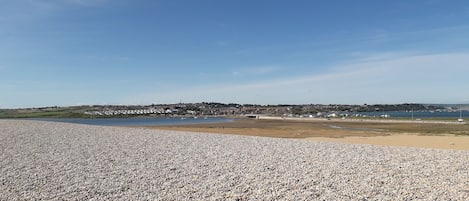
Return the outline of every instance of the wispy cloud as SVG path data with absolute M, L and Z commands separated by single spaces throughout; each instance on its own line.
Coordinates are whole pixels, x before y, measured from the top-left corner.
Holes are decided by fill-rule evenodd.
M 223 47 L 227 46 L 231 44 L 231 41 L 227 40 L 218 40 L 220 41 L 216 41 L 215 44 L 216 46 Z
M 130 57 L 124 56 L 100 56 L 92 55 L 87 57 L 89 59 L 104 62 L 122 62 L 129 61 L 130 59 Z
M 237 76 L 243 76 L 260 75 L 264 75 L 272 73 L 279 70 L 281 68 L 274 66 L 257 66 L 255 67 L 249 67 L 236 69 L 232 71 L 232 75 Z
M 384 30 L 376 30 L 372 35 L 369 40 L 374 43 L 382 43 L 390 41 L 391 39 L 389 32 Z
M 469 74 L 469 53 L 449 53 L 447 54 L 412 55 L 387 59 L 367 61 L 338 66 L 325 73 L 257 82 L 224 85 L 222 83 L 216 86 L 196 86 L 185 90 L 177 89 L 164 92 L 164 96 L 152 94 L 145 94 L 140 100 L 163 102 L 173 102 L 182 99 L 188 101 L 212 101 L 273 104 L 280 103 L 381 103 L 416 102 L 428 101 L 433 102 L 455 102 L 468 99 L 467 94 L 460 93 L 466 89 L 465 75 Z M 373 54 L 374 58 L 379 57 Z
M 399 30 L 395 31 L 383 29 L 379 29 L 370 31 L 355 32 L 349 35 L 345 35 L 341 37 L 324 37 L 319 40 L 299 41 L 295 41 L 287 44 L 283 43 L 281 44 L 271 43 L 264 45 L 246 47 L 234 52 L 238 55 L 245 55 L 249 56 L 267 54 L 290 58 L 310 58 L 317 55 L 326 54 L 342 55 L 352 51 L 361 52 L 366 54 L 370 51 L 376 51 L 377 48 L 381 51 L 393 51 L 391 50 L 401 51 L 405 49 L 404 54 L 410 52 L 430 50 L 434 49 L 433 46 L 448 46 L 447 50 L 453 50 L 468 42 L 467 37 L 462 37 L 469 32 L 469 26 L 465 25 L 454 25 L 452 26 L 444 26 L 421 29 L 412 28 Z M 388 50 L 382 50 L 383 46 L 389 48 Z M 400 47 L 405 45 L 405 48 Z
M 422 53 L 414 51 L 393 51 L 381 53 L 375 53 L 368 51 L 355 51 L 347 54 L 348 56 L 352 58 L 352 60 L 348 62 L 351 63 L 360 63 L 376 61 L 392 60 L 401 58 L 414 56 L 417 55 L 422 55 Z
M 64 0 L 70 3 L 84 6 L 95 6 L 100 5 L 104 3 L 108 2 L 108 0 Z
M 440 0 L 428 0 L 424 3 L 432 5 L 434 4 L 437 4 L 443 2 Z
M 427 35 L 438 34 L 438 35 L 447 33 L 460 32 L 464 32 L 462 33 L 469 31 L 469 26 L 467 25 L 456 25 L 452 26 L 446 26 L 430 28 L 426 29 L 413 30 L 398 32 L 392 34 L 401 37 L 406 37 L 410 35 L 422 36 Z
M 51 3 L 43 1 L 37 1 L 15 0 L 17 1 L 11 0 L 2 1 L 2 5 L 0 8 L 0 22 L 3 27 L 11 24 L 13 25 L 19 21 L 32 20 L 40 17 L 45 15 L 54 9 Z
M 0 9 L 0 22 L 10 22 L 14 23 L 18 21 L 33 20 L 37 20 L 41 18 L 41 17 L 53 15 L 54 13 L 72 6 L 99 6 L 109 1 L 107 0 L 3 0 Z

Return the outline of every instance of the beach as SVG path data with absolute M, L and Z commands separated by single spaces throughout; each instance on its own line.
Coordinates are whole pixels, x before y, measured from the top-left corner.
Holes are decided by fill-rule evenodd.
M 381 146 L 265 137 L 172 131 L 141 128 L 106 127 L 64 123 L 18 120 L 0 120 L 0 200 L 204 200 L 467 200 L 469 196 L 469 155 L 469 151 L 405 147 Z
M 346 143 L 382 145 L 391 146 L 399 146 L 448 149 L 469 150 L 469 125 L 450 122 L 438 122 L 426 121 L 420 122 L 384 120 L 367 120 L 363 121 L 335 119 L 330 120 L 324 119 L 288 119 L 271 118 L 267 119 L 238 119 L 232 122 L 228 122 L 212 124 L 179 125 L 169 126 L 151 126 L 145 128 L 216 133 L 283 138 L 287 138 Z

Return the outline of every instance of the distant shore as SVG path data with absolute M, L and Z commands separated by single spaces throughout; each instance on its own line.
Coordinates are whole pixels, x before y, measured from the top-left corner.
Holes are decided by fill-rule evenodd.
M 451 120 L 447 118 L 449 120 L 421 120 L 423 119 L 415 120 L 408 120 L 390 119 L 384 118 L 380 119 L 374 118 L 306 118 L 292 117 L 288 117 L 268 116 L 260 115 L 256 118 L 258 119 L 269 120 L 281 120 L 302 121 L 330 121 L 351 122 L 359 122 L 380 123 L 419 123 L 440 124 L 464 124 L 468 123 L 466 121 L 460 122 L 456 120 Z

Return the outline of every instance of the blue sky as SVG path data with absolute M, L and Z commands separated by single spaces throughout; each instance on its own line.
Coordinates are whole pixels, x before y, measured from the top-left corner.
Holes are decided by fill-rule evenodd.
M 326 1 L 234 0 L 0 0 L 0 108 L 28 107 L 58 105 L 107 104 L 139 104 L 211 101 L 229 103 L 286 104 L 320 103 L 357 104 L 418 102 L 423 103 L 469 103 L 469 2 L 461 0 L 446 1 L 438 0 L 395 1 L 375 0 L 347 1 L 330 0 Z

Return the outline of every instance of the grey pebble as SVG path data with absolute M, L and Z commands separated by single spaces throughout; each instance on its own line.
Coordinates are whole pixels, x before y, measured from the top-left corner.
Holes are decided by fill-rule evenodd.
M 23 120 L 0 120 L 0 200 L 462 200 L 469 200 L 469 151 L 446 150 L 332 143 L 300 140 L 199 133 L 94 126 Z

